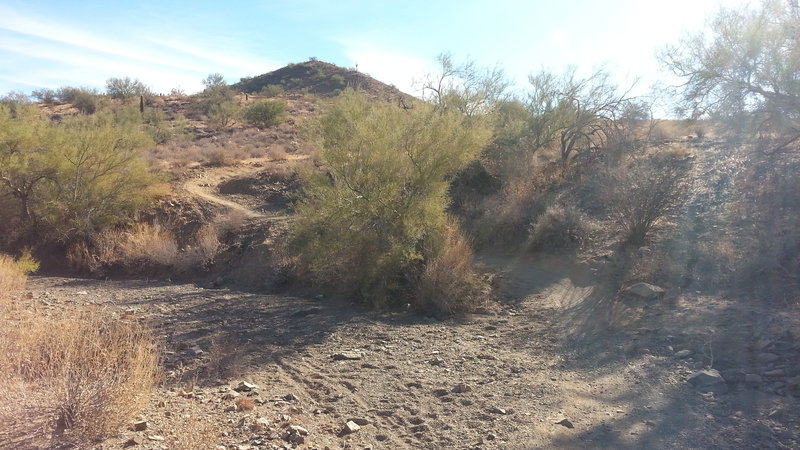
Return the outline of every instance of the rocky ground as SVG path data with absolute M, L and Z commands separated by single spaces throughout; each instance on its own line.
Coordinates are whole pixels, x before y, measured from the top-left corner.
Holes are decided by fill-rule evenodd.
M 47 315 L 64 308 L 100 308 L 152 324 L 163 340 L 165 381 L 155 394 L 150 406 L 131 428 L 97 448 L 320 448 L 698 448 L 713 447 L 792 448 L 799 446 L 800 360 L 796 321 L 727 300 L 683 292 L 668 301 L 604 292 L 591 269 L 559 259 L 483 259 L 504 275 L 508 298 L 499 306 L 457 321 L 443 322 L 402 313 L 382 314 L 318 296 L 263 295 L 226 289 L 204 289 L 195 285 L 137 281 L 106 281 L 44 277 L 31 279 L 25 301 Z M 719 340 L 714 331 L 734 324 L 739 331 Z

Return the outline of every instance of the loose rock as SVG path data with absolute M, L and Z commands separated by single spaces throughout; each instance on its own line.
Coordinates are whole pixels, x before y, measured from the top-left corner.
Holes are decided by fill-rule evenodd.
M 452 392 L 455 393 L 464 393 L 472 391 L 472 388 L 468 385 L 461 383 L 460 383 L 453 388 Z
M 123 442 L 123 447 L 130 447 L 144 444 L 144 440 L 145 439 L 140 436 L 133 436 L 124 443 Z
M 762 383 L 763 382 L 762 377 L 756 374 L 746 374 L 745 377 L 745 382 L 748 387 L 755 388 L 759 387 Z
M 347 421 L 340 433 L 340 436 L 348 435 L 359 431 L 361 427 L 359 425 L 352 421 Z
M 146 421 L 137 421 L 132 424 L 132 427 L 133 431 L 145 431 L 148 427 L 148 422 Z
M 716 369 L 709 369 L 696 372 L 689 377 L 688 382 L 702 392 L 715 392 L 722 393 L 726 391 L 726 386 L 725 381 L 721 374 Z
M 675 357 L 682 359 L 689 357 L 692 353 L 692 351 L 687 349 L 683 349 L 685 350 L 681 350 L 675 353 Z
M 574 426 L 572 422 L 565 418 L 560 421 L 554 423 L 560 425 L 573 430 Z
M 243 381 L 239 383 L 239 385 L 233 390 L 240 392 L 249 392 L 257 388 L 258 386 L 254 384 L 250 383 L 246 381 Z
M 645 299 L 653 299 L 657 298 L 661 296 L 666 292 L 663 288 L 653 285 L 646 283 L 637 283 L 627 288 L 625 292 L 634 296 L 639 297 Z
M 334 361 L 353 360 L 359 360 L 363 358 L 364 354 L 361 352 L 349 351 L 337 353 L 331 356 Z

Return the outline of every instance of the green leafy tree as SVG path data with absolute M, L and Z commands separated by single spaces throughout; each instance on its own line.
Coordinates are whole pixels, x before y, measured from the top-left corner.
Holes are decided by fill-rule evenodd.
M 373 304 L 389 303 L 412 291 L 424 267 L 444 251 L 448 180 L 475 157 L 489 140 L 489 130 L 481 121 L 469 120 L 459 112 L 421 105 L 407 111 L 392 104 L 370 103 L 359 93 L 347 89 L 336 101 L 317 126 L 321 142 L 321 157 L 328 174 L 307 175 L 305 188 L 306 196 L 297 206 L 299 218 L 294 235 L 294 248 L 319 282 L 337 286 Z

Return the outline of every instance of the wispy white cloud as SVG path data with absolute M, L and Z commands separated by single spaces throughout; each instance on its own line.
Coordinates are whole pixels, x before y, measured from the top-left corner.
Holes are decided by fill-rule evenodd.
M 49 87 L 54 85 L 75 84 L 100 86 L 110 76 L 130 76 L 139 78 L 159 91 L 167 91 L 173 87 L 180 87 L 189 92 L 201 89 L 201 79 L 210 72 L 219 72 L 228 77 L 256 75 L 278 67 L 275 63 L 253 56 L 245 51 L 223 46 L 218 39 L 211 36 L 181 35 L 174 29 L 169 29 L 170 35 L 157 35 L 164 29 L 148 30 L 117 30 L 113 37 L 96 32 L 89 32 L 43 17 L 33 15 L 0 5 L 0 53 L 13 54 L 18 61 L 28 62 L 28 72 L 23 76 L 8 69 L 3 78 L 8 84 Z M 50 66 L 50 70 L 40 72 L 30 68 Z M 54 65 L 59 68 L 55 78 L 52 70 Z M 144 40 L 138 36 L 148 36 Z

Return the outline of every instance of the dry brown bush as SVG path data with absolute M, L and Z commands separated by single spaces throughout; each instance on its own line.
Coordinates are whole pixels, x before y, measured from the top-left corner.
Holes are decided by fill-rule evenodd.
M 152 389 L 158 378 L 159 351 L 152 333 L 142 325 L 132 321 L 120 320 L 102 312 L 64 312 L 58 317 L 46 317 L 30 311 L 15 314 L 0 310 L 0 314 L 8 325 L 0 329 L 0 412 L 0 448 L 52 448 L 67 444 L 83 446 L 111 435 L 128 422 L 147 402 Z
M 415 298 L 417 308 L 423 311 L 428 311 L 437 316 L 445 316 L 458 312 L 470 311 L 478 300 L 481 284 L 473 269 L 473 251 L 468 239 L 464 236 L 455 224 L 451 222 L 444 231 L 443 247 L 436 258 L 428 261 L 416 287 Z
M 203 225 L 196 233 L 193 240 L 193 244 L 186 247 L 180 254 L 177 263 L 177 267 L 182 270 L 189 270 L 193 268 L 204 268 L 211 264 L 221 249 L 222 245 L 219 240 L 217 226 L 213 223 Z
M 118 267 L 140 271 L 174 269 L 185 271 L 197 268 L 204 268 L 211 264 L 222 248 L 219 236 L 221 232 L 232 230 L 240 226 L 244 219 L 235 213 L 203 226 L 194 235 L 190 244 L 181 249 L 172 231 L 159 224 L 137 224 L 128 230 L 109 229 L 96 234 L 89 243 L 81 242 L 69 248 L 68 258 L 74 266 L 86 269 L 94 273 L 99 273 L 109 268 Z
M 215 337 L 211 342 L 208 354 L 208 362 L 206 365 L 206 376 L 210 378 L 221 379 L 226 380 L 243 375 L 246 366 L 248 362 L 248 346 L 244 345 L 238 345 L 229 339 L 222 337 Z
M 629 165 L 618 168 L 609 179 L 606 196 L 613 216 L 622 228 L 624 243 L 636 246 L 643 244 L 647 236 L 656 224 L 676 212 L 686 201 L 690 191 L 691 183 L 687 175 L 689 167 L 685 162 L 671 160 L 662 157 L 636 161 Z
M 531 248 L 552 250 L 557 249 L 566 249 L 580 247 L 589 240 L 598 227 L 590 217 L 575 207 L 557 204 L 549 207 L 537 219 L 531 227 L 529 241 Z

